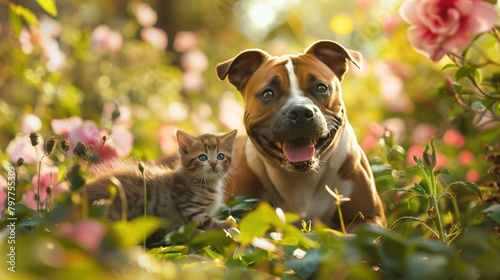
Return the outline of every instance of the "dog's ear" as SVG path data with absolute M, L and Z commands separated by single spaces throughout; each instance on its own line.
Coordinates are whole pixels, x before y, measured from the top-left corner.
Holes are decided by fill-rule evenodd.
M 341 81 L 348 68 L 348 59 L 357 67 L 361 69 L 362 56 L 359 52 L 348 49 L 336 42 L 328 40 L 324 40 L 322 41 L 318 41 L 309 46 L 306 52 L 315 56 L 321 61 L 327 65 L 339 78 Z
M 240 53 L 240 54 L 235 57 L 224 62 L 218 64 L 216 69 L 219 79 L 224 80 L 227 76 L 230 83 L 232 84 L 239 90 L 243 89 L 250 77 L 257 69 L 265 59 L 269 57 L 269 54 L 261 50 L 257 49 L 252 49 Z

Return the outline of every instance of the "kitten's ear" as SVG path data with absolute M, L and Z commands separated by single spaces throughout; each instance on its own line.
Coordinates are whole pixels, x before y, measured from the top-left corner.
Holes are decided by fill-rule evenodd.
M 179 148 L 179 152 L 182 154 L 186 154 L 189 152 L 189 148 L 194 144 L 195 138 L 190 135 L 187 133 L 181 130 L 177 130 L 176 136 Z
M 236 129 L 222 136 L 222 141 L 226 143 L 232 149 L 235 138 L 237 134 L 237 130 Z

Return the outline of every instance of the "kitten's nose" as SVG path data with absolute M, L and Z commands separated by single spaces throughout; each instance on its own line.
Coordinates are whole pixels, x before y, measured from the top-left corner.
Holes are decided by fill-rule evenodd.
M 215 162 L 210 162 L 210 164 L 212 168 L 212 170 L 215 170 L 217 163 Z

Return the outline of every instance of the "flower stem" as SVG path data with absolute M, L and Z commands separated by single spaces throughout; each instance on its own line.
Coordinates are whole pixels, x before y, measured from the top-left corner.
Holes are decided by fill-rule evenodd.
M 338 211 L 340 224 L 342 232 L 345 234 L 347 233 L 344 222 L 342 211 L 340 205 L 340 200 L 337 204 Z
M 82 189 L 82 198 L 81 202 L 82 212 L 82 218 L 87 218 L 89 214 L 89 210 L 87 190 L 84 186 Z
M 434 173 L 431 169 L 430 176 L 426 176 L 429 186 L 430 191 L 431 189 L 431 207 L 434 207 L 436 216 L 434 219 L 434 221 L 436 225 L 436 232 L 438 233 L 438 237 L 440 241 L 445 242 L 445 233 L 444 231 L 440 213 L 439 206 L 438 186 L 437 182 L 437 178 Z
M 117 178 L 113 176 L 113 177 L 110 178 L 112 184 L 117 188 L 118 194 L 120 196 L 122 208 L 121 219 L 123 221 L 127 221 L 127 208 L 128 210 L 126 194 L 123 187 L 121 183 Z
M 144 219 L 148 218 L 147 217 L 147 186 L 146 182 L 145 169 L 143 164 L 142 163 L 139 165 L 139 169 L 142 174 L 143 183 L 144 201 Z M 143 239 L 143 248 L 146 249 L 146 234 L 144 234 Z
M 41 193 L 40 195 L 41 189 L 40 190 L 41 180 L 41 168 L 42 162 L 45 156 L 39 157 L 39 153 L 35 146 L 35 150 L 37 158 L 39 158 L 38 162 L 37 178 L 37 194 L 36 198 L 37 206 L 37 213 L 39 213 L 41 209 L 40 201 L 41 197 Z

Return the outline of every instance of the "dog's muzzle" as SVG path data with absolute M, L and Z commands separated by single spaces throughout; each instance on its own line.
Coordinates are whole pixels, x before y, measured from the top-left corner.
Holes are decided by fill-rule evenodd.
M 288 170 L 302 172 L 316 169 L 319 165 L 319 159 L 324 150 L 330 146 L 334 139 L 337 131 L 341 125 L 341 118 L 337 118 L 330 116 L 325 117 L 316 105 L 310 104 L 293 104 L 282 110 L 278 111 L 278 115 L 271 125 L 270 129 L 254 128 L 253 134 L 263 149 L 271 156 L 279 160 L 284 167 Z

